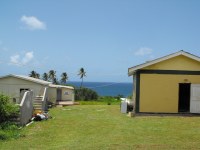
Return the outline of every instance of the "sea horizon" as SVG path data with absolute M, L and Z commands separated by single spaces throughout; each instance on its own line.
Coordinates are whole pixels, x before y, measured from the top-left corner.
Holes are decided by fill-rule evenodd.
M 132 89 L 133 91 L 132 83 L 130 82 L 104 82 L 84 81 L 83 83 L 83 87 L 91 89 L 97 92 L 99 96 L 115 96 L 122 95 L 123 97 L 127 97 L 131 95 L 132 95 Z M 69 81 L 66 83 L 76 87 L 80 87 L 81 83 L 81 81 Z
M 83 81 L 83 84 L 85 82 L 89 82 L 102 83 L 102 82 L 105 83 L 131 83 L 132 85 L 132 82 L 125 81 L 123 82 L 109 81 Z M 81 82 L 81 80 L 79 81 L 70 81 L 72 80 L 69 81 L 68 79 L 67 83 L 70 82 Z

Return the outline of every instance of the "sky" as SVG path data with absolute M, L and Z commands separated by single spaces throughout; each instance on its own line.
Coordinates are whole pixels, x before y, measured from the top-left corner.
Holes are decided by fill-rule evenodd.
M 62 73 L 67 72 L 70 81 L 80 81 L 78 74 L 79 69 L 83 67 L 87 75 L 83 81 L 112 82 L 132 82 L 132 77 L 128 77 L 128 68 L 181 50 L 184 50 L 200 57 L 200 0 L 33 0 L 0 0 L 0 76 L 10 74 L 27 75 L 33 70 L 41 74 L 52 69 L 56 71 L 58 79 Z

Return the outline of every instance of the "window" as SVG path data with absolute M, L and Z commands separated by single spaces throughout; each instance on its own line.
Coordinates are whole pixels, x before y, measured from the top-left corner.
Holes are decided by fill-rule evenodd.
M 65 90 L 64 95 L 69 95 L 68 91 L 66 91 Z

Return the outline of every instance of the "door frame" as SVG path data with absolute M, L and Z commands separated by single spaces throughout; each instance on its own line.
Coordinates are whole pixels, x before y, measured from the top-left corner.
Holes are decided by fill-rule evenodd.
M 190 112 L 190 108 L 191 96 L 191 83 L 179 83 L 179 87 L 178 100 L 178 110 L 179 114 L 181 112 Z
M 62 99 L 62 89 L 61 88 L 57 88 L 56 93 L 57 93 L 56 100 L 57 101 L 63 100 Z

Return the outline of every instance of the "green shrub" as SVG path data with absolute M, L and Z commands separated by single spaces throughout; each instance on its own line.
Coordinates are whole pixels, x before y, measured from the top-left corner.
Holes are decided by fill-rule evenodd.
M 8 139 L 8 137 L 5 131 L 1 130 L 0 133 L 0 140 L 4 140 Z
M 118 97 L 107 96 L 103 96 L 101 97 L 100 97 L 98 101 L 100 101 L 104 102 L 108 105 L 109 105 L 118 104 L 116 105 L 120 104 L 121 100 L 119 99 L 118 98 Z
M 21 137 L 20 132 L 20 131 L 15 123 L 11 122 L 4 122 L 0 124 L 0 140 L 8 140 L 8 139 Z
M 116 99 L 115 97 L 109 96 L 102 96 L 97 99 L 99 100 L 95 100 L 83 101 L 77 101 L 81 104 L 79 105 L 120 105 L 121 101 L 121 100 Z
M 0 124 L 0 129 L 5 130 L 14 130 L 18 129 L 18 128 L 15 123 L 7 121 L 8 122 L 4 122 Z
M 120 98 L 124 98 L 124 95 L 118 94 L 120 95 L 114 96 L 115 99 L 120 100 Z
M 86 88 L 77 88 L 79 89 L 75 89 L 75 100 L 80 100 L 87 101 L 94 100 L 98 100 L 98 96 L 97 92 L 94 91 L 90 89 Z
M 9 97 L 5 95 L 1 94 L 0 95 L 0 124 L 4 122 L 8 121 L 17 116 L 19 111 L 19 107 L 18 106 L 14 104 L 9 101 Z

